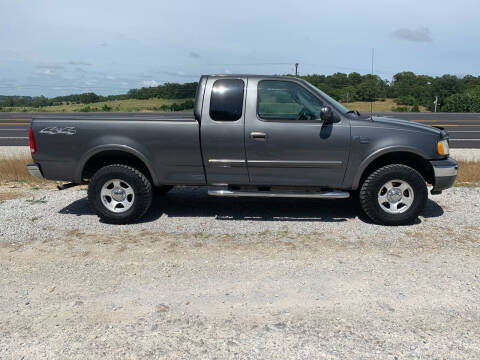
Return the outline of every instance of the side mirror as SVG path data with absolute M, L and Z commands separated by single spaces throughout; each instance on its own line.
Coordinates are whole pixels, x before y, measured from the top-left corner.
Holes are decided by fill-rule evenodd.
M 320 113 L 320 118 L 325 122 L 332 122 L 334 117 L 334 113 L 331 107 L 329 106 L 325 106 L 321 108 Z

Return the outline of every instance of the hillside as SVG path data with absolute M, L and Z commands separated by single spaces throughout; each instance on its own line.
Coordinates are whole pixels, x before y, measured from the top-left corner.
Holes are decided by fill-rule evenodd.
M 434 111 L 435 107 L 441 112 L 480 112 L 480 77 L 468 75 L 461 77 L 446 75 L 434 77 L 423 75 L 417 75 L 411 72 L 396 73 L 391 81 L 369 74 L 363 75 L 354 72 L 349 74 L 339 73 L 328 75 L 315 74 L 300 76 L 335 99 L 346 104 L 350 108 L 365 112 L 370 110 L 369 100 L 376 99 L 373 111 Z M 147 111 L 181 111 L 193 108 L 192 99 L 195 95 L 197 83 L 166 83 L 156 86 L 129 90 L 126 94 L 114 95 L 99 95 L 93 92 L 60 96 L 49 98 L 42 96 L 0 96 L 0 111 Z
M 36 108 L 27 106 L 19 107 L 12 107 L 0 109 L 0 111 L 17 112 L 106 112 L 110 111 L 115 112 L 127 112 L 158 111 L 172 111 L 172 105 L 177 111 L 181 111 L 193 109 L 193 99 L 165 99 L 153 98 L 144 100 L 139 99 L 112 100 L 86 104 L 76 104 L 72 103 L 59 105 L 47 106 Z M 180 106 L 184 104 L 189 106 Z
M 27 106 L 11 107 L 0 109 L 0 111 L 17 112 L 106 112 L 110 111 L 115 112 L 144 112 L 167 111 L 188 111 L 193 110 L 193 99 L 168 99 L 152 98 L 150 99 L 130 99 L 105 101 L 87 104 L 75 104 L 71 103 L 67 104 L 48 106 L 37 108 Z M 373 112 L 389 112 L 397 110 L 398 106 L 393 99 L 386 99 L 383 101 L 375 101 L 373 104 Z M 362 112 L 370 112 L 370 102 L 366 102 L 358 101 L 359 102 L 341 103 L 348 108 Z M 428 110 L 422 106 L 418 109 L 423 112 Z M 410 110 L 411 106 L 406 108 Z

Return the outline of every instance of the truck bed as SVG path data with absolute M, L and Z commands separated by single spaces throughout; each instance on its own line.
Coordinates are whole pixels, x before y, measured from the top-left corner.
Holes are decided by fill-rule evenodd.
M 84 165 L 91 157 L 103 151 L 125 151 L 142 159 L 153 172 L 152 176 L 155 184 L 205 184 L 205 179 L 200 148 L 199 125 L 192 113 L 67 113 L 53 117 L 49 114 L 34 116 L 32 123 L 32 129 L 35 136 L 37 151 L 33 156 L 34 161 L 41 164 L 41 169 L 46 178 L 81 182 Z
M 165 120 L 170 121 L 195 120 L 193 112 L 130 112 L 132 113 L 124 112 L 84 112 L 56 113 L 35 114 L 32 119 L 45 120 L 55 120 L 59 119 L 64 120 L 116 120 L 120 121 L 131 120 L 154 121 Z

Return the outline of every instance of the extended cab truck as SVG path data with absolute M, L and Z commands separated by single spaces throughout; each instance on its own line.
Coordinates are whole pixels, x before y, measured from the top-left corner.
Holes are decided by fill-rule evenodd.
M 243 196 L 319 198 L 348 198 L 352 192 L 358 195 L 362 209 L 374 222 L 395 225 L 412 222 L 424 208 L 428 196 L 426 182 L 433 185 L 432 194 L 437 194 L 454 184 L 457 173 L 457 162 L 449 157 L 448 135 L 445 130 L 402 120 L 365 116 L 349 110 L 307 82 L 293 77 L 230 75 L 226 76 L 201 76 L 196 95 L 194 113 L 106 114 L 67 115 L 59 117 L 37 116 L 31 123 L 30 142 L 34 163 L 27 166 L 33 176 L 68 181 L 74 184 L 88 183 L 88 196 L 91 207 L 105 221 L 118 224 L 136 221 L 145 214 L 151 204 L 153 191 L 166 192 L 173 186 L 208 186 L 209 195 L 239 197 Z

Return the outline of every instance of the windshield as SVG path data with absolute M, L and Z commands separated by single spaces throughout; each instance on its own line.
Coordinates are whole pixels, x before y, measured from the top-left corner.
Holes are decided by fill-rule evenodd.
M 343 114 L 346 114 L 350 110 L 344 106 L 328 95 L 316 87 L 309 83 L 310 82 L 305 81 L 306 84 L 313 90 L 323 98 L 325 99 L 337 110 Z

